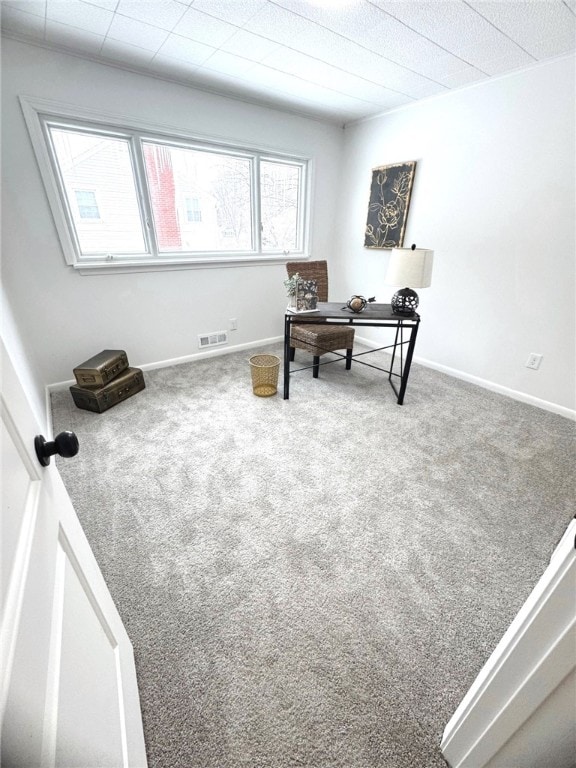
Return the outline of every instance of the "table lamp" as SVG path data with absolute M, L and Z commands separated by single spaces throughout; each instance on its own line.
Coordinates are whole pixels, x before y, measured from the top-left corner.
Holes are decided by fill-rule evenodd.
M 419 304 L 419 298 L 414 288 L 430 287 L 434 253 L 432 250 L 416 248 L 413 244 L 411 248 L 393 248 L 385 280 L 385 284 L 392 286 L 409 286 L 397 291 L 392 298 L 391 303 L 393 312 L 398 315 L 409 316 L 413 315 Z

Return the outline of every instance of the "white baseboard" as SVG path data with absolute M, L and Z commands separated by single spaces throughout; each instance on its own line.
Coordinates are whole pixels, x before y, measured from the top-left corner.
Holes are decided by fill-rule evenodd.
M 134 367 L 140 368 L 144 371 L 173 366 L 190 362 L 197 360 L 229 354 L 249 349 L 275 344 L 283 341 L 284 336 L 278 336 L 270 338 L 227 347 L 220 346 L 212 350 L 205 350 L 181 357 L 143 364 L 134 364 Z M 64 390 L 76 383 L 74 379 L 48 384 L 45 389 L 46 391 L 46 401 L 49 406 L 51 393 Z
M 475 376 L 426 359 L 415 356 L 413 361 L 419 364 L 495 392 L 576 421 L 576 411 L 565 407 Z M 135 365 L 143 370 L 150 370 L 182 364 L 206 358 L 229 354 L 253 348 L 279 343 L 283 341 L 283 335 L 227 347 L 219 347 L 213 350 L 207 350 L 176 358 L 169 359 L 151 363 Z M 50 414 L 50 393 L 66 389 L 76 381 L 69 380 L 46 385 L 46 391 L 47 413 Z M 356 336 L 356 342 L 373 349 L 378 348 L 382 345 L 369 339 Z
M 414 355 L 413 361 L 419 364 L 484 388 L 559 415 L 576 421 L 576 411 L 568 408 L 504 386 L 499 384 L 464 372 Z M 360 343 L 371 348 L 378 348 L 382 345 L 374 341 L 356 336 L 356 340 Z
M 275 344 L 283 341 L 284 336 L 279 336 L 227 347 L 218 347 L 212 350 L 206 350 L 181 357 L 148 364 L 144 364 L 137 366 L 144 370 L 150 370 L 182 364 L 205 358 L 214 357 L 238 352 L 243 350 Z

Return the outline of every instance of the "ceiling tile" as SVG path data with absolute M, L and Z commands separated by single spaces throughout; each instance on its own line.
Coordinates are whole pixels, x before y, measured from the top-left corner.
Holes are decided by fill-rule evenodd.
M 81 0 L 89 4 L 104 8 L 113 12 L 115 11 L 118 4 L 119 0 Z
M 352 114 L 359 116 L 366 113 L 369 108 L 364 100 L 359 99 L 328 89 L 308 83 L 298 78 L 268 68 L 258 63 L 250 72 L 250 82 L 255 86 L 266 90 L 272 88 L 277 92 L 293 95 L 297 94 L 302 98 L 314 103 L 321 104 L 324 108 L 329 107 L 340 109 L 346 108 Z M 378 112 L 378 104 L 371 112 Z
M 380 9 L 369 3 L 343 5 L 339 8 L 323 8 L 302 0 L 276 0 L 277 4 L 290 11 L 304 16 L 313 23 L 342 35 L 373 50 L 380 50 L 387 44 L 389 40 L 393 40 L 397 31 L 407 30 L 393 18 Z
M 3 0 L 1 4 L 1 8 L 11 8 L 31 14 L 40 16 L 44 18 L 46 14 L 46 0 Z
M 308 81 L 336 91 L 369 101 L 379 102 L 390 99 L 393 94 L 387 89 L 364 78 L 349 73 L 319 60 L 284 47 L 280 47 L 273 53 L 263 59 L 261 63 L 272 68 L 294 75 Z
M 153 51 L 157 51 L 164 42 L 169 34 L 166 30 L 132 19 L 123 16 L 115 15 L 109 29 L 107 37 L 117 41 L 124 42 L 142 48 Z
M 200 41 L 215 47 L 219 47 L 238 31 L 238 27 L 221 20 L 195 10 L 195 8 L 189 8 L 173 30 L 174 33 L 191 39 Z
M 172 0 L 120 0 L 117 9 L 118 14 L 161 28 L 170 32 L 186 12 L 186 7 Z
M 46 41 L 80 52 L 91 53 L 91 54 L 98 53 L 105 39 L 103 35 L 99 35 L 85 30 L 80 30 L 65 24 L 48 20 L 46 23 L 46 28 L 45 37 Z
M 576 29 L 576 0 L 349 0 L 347 5 L 327 9 L 315 0 L 1 0 L 2 34 L 38 41 L 88 55 L 101 54 L 105 59 L 179 82 L 209 84 L 211 89 L 238 93 L 268 104 L 284 105 L 305 114 L 314 114 L 334 120 L 354 119 L 506 73 L 575 49 Z
M 321 27 L 328 29 L 347 40 L 351 40 L 364 48 L 378 53 L 389 60 L 412 69 L 413 58 L 412 51 L 424 50 L 421 55 L 445 55 L 445 51 L 373 4 L 365 3 L 349 4 L 337 9 L 322 8 L 311 4 L 306 0 L 274 0 L 275 3 L 286 9 L 304 16 Z
M 266 66 L 262 64 L 255 64 L 250 71 L 250 80 L 260 87 L 278 88 L 287 93 L 297 94 L 300 93 L 303 97 L 312 99 L 321 93 L 326 97 L 325 89 L 321 86 L 310 82 L 299 77 Z
M 262 35 L 267 34 L 278 42 L 301 52 L 313 55 L 317 58 L 375 82 L 398 92 L 410 95 L 410 88 L 421 86 L 427 79 L 399 65 L 329 30 L 323 28 L 281 8 L 271 5 L 256 16 L 246 27 L 251 31 Z
M 223 74 L 234 76 L 240 75 L 251 69 L 254 65 L 254 61 L 219 50 L 218 50 L 203 63 L 202 68 L 207 68 Z
M 381 111 L 381 107 L 325 90 L 312 94 L 307 93 L 305 97 L 300 96 L 296 103 L 292 91 L 284 92 L 275 80 L 275 88 L 262 87 L 251 75 L 238 77 L 212 72 L 202 67 L 194 72 L 189 81 L 190 85 L 202 87 L 237 98 L 249 99 L 272 107 L 327 120 L 340 124 L 345 120 L 351 120 L 369 113 Z
M 202 64 L 215 52 L 215 48 L 172 33 L 167 38 L 158 52 L 160 56 L 166 56 L 183 60 L 196 65 Z
M 576 35 L 576 17 L 564 3 L 556 1 L 534 2 L 527 0 L 517 0 L 513 2 L 495 2 L 491 0 L 471 0 L 470 4 L 477 13 L 501 30 L 529 52 L 532 45 L 543 39 L 563 35 L 566 31 L 570 31 L 572 35 Z
M 478 71 L 471 67 L 469 67 L 443 78 L 443 84 L 452 89 L 465 86 L 479 81 L 485 78 L 485 76 L 481 75 Z
M 410 97 L 398 94 L 390 94 L 389 92 L 386 94 L 381 94 L 373 93 L 371 98 L 365 100 L 366 102 L 377 106 L 379 112 L 383 112 L 387 110 L 397 108 L 397 107 L 412 103 L 414 100 Z
M 154 55 L 151 50 L 143 48 L 113 39 L 107 38 L 102 45 L 101 56 L 114 60 L 120 63 L 134 65 L 145 64 L 151 61 Z
M 279 48 L 279 44 L 264 37 L 243 30 L 239 30 L 221 46 L 224 51 L 251 59 L 254 61 L 259 61 L 267 55 Z
M 482 69 L 488 76 L 496 76 L 510 72 L 526 66 L 534 61 L 532 57 L 520 50 L 513 54 L 508 54 L 501 56 L 496 56 L 492 59 L 483 60 Z
M 230 0 L 195 0 L 193 3 L 193 9 L 200 11 L 238 26 L 242 26 L 267 4 L 267 0 Z
M 2 5 L 0 8 L 1 14 L 1 22 L 2 32 L 17 35 L 34 40 L 41 40 L 44 38 L 45 26 L 45 21 L 43 17 L 37 15 L 26 13 L 15 8 Z
M 487 20 L 477 14 L 473 8 L 460 0 L 436 0 L 432 3 L 424 1 L 400 2 L 393 0 L 373 0 L 379 7 L 414 31 L 432 40 L 437 44 L 449 51 L 453 50 L 455 44 L 462 41 L 491 39 L 502 36 Z
M 268 4 L 245 24 L 244 29 L 275 41 L 301 50 L 311 48 L 331 38 L 337 41 L 341 38 L 334 33 L 284 9 L 275 5 Z
M 433 81 L 437 81 L 446 76 L 458 71 L 467 66 L 467 63 L 460 58 L 446 53 L 444 56 L 435 56 L 430 58 L 415 56 L 413 60 L 413 68 L 423 75 Z
M 423 81 L 419 84 L 416 84 L 410 88 L 410 97 L 414 100 L 425 98 L 447 92 L 448 88 L 443 82 Z
M 190 82 L 191 73 L 193 73 L 198 66 L 177 58 L 156 54 L 148 67 L 155 73 L 168 78 L 172 78 L 179 82 Z
M 488 75 L 495 74 L 489 66 L 490 62 L 494 62 L 499 59 L 503 62 L 508 60 L 510 69 L 515 69 L 522 66 L 527 66 L 534 63 L 535 58 L 526 52 L 521 48 L 511 43 L 501 46 L 482 43 L 476 43 L 459 49 L 459 54 L 463 60 L 479 69 L 482 72 Z
M 112 12 L 106 9 L 99 7 L 77 0 L 47 0 L 47 19 L 65 24 L 97 34 L 105 35 L 114 17 Z
M 437 81 L 423 74 L 416 73 L 403 68 L 385 59 L 381 58 L 369 72 L 370 79 L 400 93 L 413 96 L 423 91 L 432 89 L 432 92 L 437 92 L 438 85 Z
M 443 67 L 450 67 L 455 70 L 461 68 L 464 63 L 461 57 L 447 51 L 423 37 L 416 36 L 416 40 L 398 50 L 391 46 L 386 46 L 385 51 L 386 57 L 393 60 L 398 64 L 413 72 L 433 78 L 433 72 L 441 63 Z
M 550 38 L 544 38 L 535 42 L 530 45 L 530 52 L 539 60 L 562 55 L 570 52 L 574 50 L 575 46 L 574 36 L 568 28 L 564 33 Z

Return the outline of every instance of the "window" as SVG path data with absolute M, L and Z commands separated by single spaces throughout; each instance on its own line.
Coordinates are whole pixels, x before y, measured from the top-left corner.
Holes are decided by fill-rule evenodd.
M 178 146 L 144 140 L 142 144 L 146 170 L 146 180 L 150 195 L 154 223 L 160 252 L 192 252 L 251 251 L 254 247 L 252 204 L 253 196 L 253 158 L 208 150 Z M 195 189 L 195 197 L 186 197 L 186 221 L 182 227 L 177 214 L 177 200 L 182 199 L 183 189 Z M 185 225 L 191 222 L 201 222 L 202 226 L 192 228 Z M 225 238 L 225 230 L 233 231 L 233 238 Z M 189 204 L 197 204 L 195 209 L 189 208 Z
M 281 248 L 288 250 L 296 250 L 299 237 L 298 224 L 299 191 L 301 186 L 301 166 L 269 160 L 262 160 L 260 164 L 261 199 L 262 221 L 262 244 L 264 250 L 275 250 Z
M 78 259 L 96 258 L 101 254 L 108 255 L 137 254 L 146 252 L 146 244 L 130 152 L 130 142 L 127 138 L 80 131 L 72 128 L 48 125 L 52 149 L 59 173 L 60 189 L 68 208 L 72 213 L 69 224 Z M 81 205 L 78 195 L 91 195 L 94 205 L 97 197 L 107 212 L 106 220 L 101 222 L 97 229 L 92 224 L 95 216 L 83 215 L 82 209 L 89 210 L 91 206 Z M 79 185 L 89 185 L 92 192 L 77 191 Z M 73 215 L 75 202 L 79 211 L 79 218 Z
M 191 264 L 212 261 L 254 261 L 305 255 L 307 236 L 308 161 L 304 158 L 273 155 L 256 149 L 204 141 L 136 128 L 89 121 L 46 113 L 23 99 L 23 105 L 68 263 L 78 267 Z

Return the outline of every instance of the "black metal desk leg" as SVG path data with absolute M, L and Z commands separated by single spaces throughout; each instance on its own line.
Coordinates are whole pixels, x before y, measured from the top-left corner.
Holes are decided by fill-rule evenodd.
M 397 403 L 401 406 L 403 404 L 404 396 L 406 389 L 413 355 L 415 346 L 417 333 L 419 325 L 419 321 L 413 326 L 411 326 L 411 333 L 406 360 L 402 377 Z
M 289 390 L 290 368 L 290 339 L 291 325 L 289 317 L 285 315 L 284 334 L 284 396 L 283 394 L 284 399 L 289 399 Z
M 398 337 L 400 329 L 400 322 L 396 327 L 396 331 L 392 354 L 390 363 L 389 380 L 391 380 L 393 371 L 396 353 L 398 342 Z

